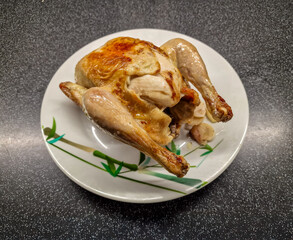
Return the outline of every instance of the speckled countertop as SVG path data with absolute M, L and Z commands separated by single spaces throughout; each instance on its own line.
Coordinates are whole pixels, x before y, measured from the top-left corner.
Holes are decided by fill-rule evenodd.
M 56 1 L 1 1 L 1 21 L 0 134 L 0 239 L 270 239 L 292 239 L 292 202 L 293 171 L 292 148 L 292 117 L 293 31 L 292 24 L 293 8 L 292 1 L 164 1 Z M 221 176 L 208 186 L 195 193 L 179 199 L 157 204 L 142 205 L 116 202 L 95 195 L 81 188 L 66 177 L 52 161 L 41 136 L 40 125 L 40 110 L 43 96 L 48 83 L 59 66 L 78 49 L 90 42 L 110 33 L 133 28 L 159 28 L 180 32 L 195 38 L 207 44 L 226 58 L 240 76 L 247 92 L 250 106 L 250 121 L 248 131 L 242 148 L 232 164 Z

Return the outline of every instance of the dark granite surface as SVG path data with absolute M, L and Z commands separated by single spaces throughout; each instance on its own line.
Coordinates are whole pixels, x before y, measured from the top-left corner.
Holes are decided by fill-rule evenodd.
M 133 1 L 45 1 L 1 1 L 1 21 L 0 134 L 0 239 L 183 239 L 292 239 L 293 218 L 292 205 L 293 166 L 292 153 L 292 121 L 293 27 L 292 20 L 293 10 L 292 1 Z M 116 202 L 95 195 L 81 188 L 66 177 L 51 160 L 41 136 L 40 125 L 40 111 L 42 99 L 47 85 L 55 72 L 62 63 L 77 50 L 86 44 L 107 34 L 132 28 L 160 28 L 184 33 L 201 41 L 212 47 L 229 61 L 241 78 L 246 89 L 250 106 L 250 121 L 247 135 L 242 148 L 231 166 L 215 181 L 198 192 L 177 200 L 156 204 L 142 205 Z

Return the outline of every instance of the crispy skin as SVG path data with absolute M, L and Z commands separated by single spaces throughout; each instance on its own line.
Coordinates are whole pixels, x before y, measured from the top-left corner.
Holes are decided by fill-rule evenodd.
M 96 86 L 101 87 L 112 83 L 119 80 L 119 77 L 136 75 L 141 76 L 147 74 L 154 74 L 160 72 L 160 66 L 154 55 L 155 48 L 147 42 L 136 39 L 124 37 L 120 37 L 109 41 L 103 46 L 92 52 L 80 60 L 76 67 L 76 83 L 88 87 Z

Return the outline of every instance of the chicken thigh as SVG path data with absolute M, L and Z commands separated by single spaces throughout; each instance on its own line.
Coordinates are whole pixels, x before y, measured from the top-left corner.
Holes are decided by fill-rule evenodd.
M 183 177 L 189 169 L 189 165 L 184 158 L 173 153 L 161 146 L 169 143 L 176 136 L 169 130 L 174 117 L 173 111 L 180 102 L 186 102 L 191 112 L 187 116 L 192 117 L 194 108 L 200 104 L 199 96 L 196 91 L 188 87 L 176 65 L 181 66 L 180 51 L 174 46 L 175 41 L 163 46 L 163 50 L 148 42 L 127 37 L 120 37 L 109 41 L 103 46 L 87 55 L 78 62 L 75 71 L 75 77 L 76 83 L 64 82 L 60 84 L 60 89 L 83 110 L 88 117 L 99 127 L 113 136 L 150 156 L 161 164 L 165 169 L 179 177 Z M 193 78 L 185 78 L 193 83 Z M 176 58 L 172 57 L 172 53 L 176 53 Z M 181 115 L 176 117 L 180 119 L 184 119 Z M 212 102 L 216 98 L 211 98 Z

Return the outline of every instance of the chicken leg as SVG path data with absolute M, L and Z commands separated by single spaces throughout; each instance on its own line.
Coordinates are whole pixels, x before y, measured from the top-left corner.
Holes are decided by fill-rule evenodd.
M 106 87 L 93 87 L 85 91 L 85 88 L 76 84 L 68 82 L 60 83 L 60 87 L 67 96 L 75 96 L 70 98 L 77 103 L 95 124 L 120 140 L 134 147 L 150 156 L 157 161 L 169 171 L 179 177 L 183 177 L 187 172 L 190 166 L 182 156 L 178 156 L 154 142 L 144 130 L 137 123 L 127 109 Z
M 219 122 L 221 121 L 224 122 L 229 121 L 233 116 L 232 109 L 218 93 L 212 84 L 210 80 L 204 63 L 195 46 L 183 39 L 178 38 L 176 39 L 172 39 L 168 41 L 159 48 L 163 49 L 165 51 L 177 66 L 182 75 L 186 80 L 190 82 L 198 89 L 205 101 L 208 109 L 214 119 Z

